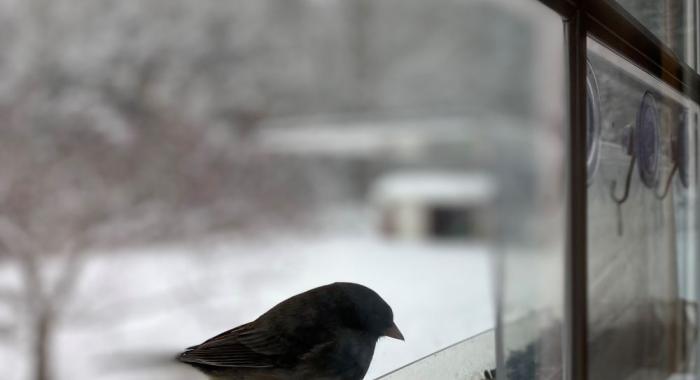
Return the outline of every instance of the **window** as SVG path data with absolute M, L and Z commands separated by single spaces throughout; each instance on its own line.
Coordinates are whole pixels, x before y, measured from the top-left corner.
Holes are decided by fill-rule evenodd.
M 261 375 L 273 368 L 293 378 L 345 376 L 354 379 L 660 379 L 700 374 L 697 319 L 700 287 L 699 224 L 700 7 L 697 0 L 148 0 L 0 0 L 0 191 L 0 379 L 89 379 L 152 380 L 205 379 L 207 374 Z M 297 293 L 305 301 L 282 303 L 274 318 L 265 312 Z M 343 354 L 307 361 L 328 346 Z
M 563 323 L 552 320 L 548 329 L 540 327 L 548 308 L 534 306 L 530 318 L 502 319 L 500 343 L 518 336 L 514 331 L 526 331 L 521 350 L 511 350 L 507 343 L 501 343 L 499 375 L 509 379 L 562 378 L 587 379 L 668 378 L 696 373 L 696 267 L 697 205 L 693 179 L 688 176 L 694 164 L 687 154 L 698 149 L 688 138 L 693 128 L 691 120 L 698 111 L 697 40 L 697 3 L 666 1 L 651 2 L 571 1 L 544 1 L 562 15 L 566 29 L 569 64 L 569 95 L 570 101 L 568 223 L 566 260 L 517 283 L 538 284 L 546 273 L 564 273 L 566 286 Z M 542 295 L 520 294 L 502 285 L 502 316 L 509 311 L 510 296 L 535 303 Z M 518 267 L 518 258 L 506 256 L 501 268 Z M 513 275 L 503 270 L 498 284 L 506 283 Z

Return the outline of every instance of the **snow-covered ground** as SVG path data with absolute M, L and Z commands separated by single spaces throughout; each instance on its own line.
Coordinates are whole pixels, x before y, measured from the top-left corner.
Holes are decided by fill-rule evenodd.
M 57 379 L 172 380 L 201 378 L 186 367 L 170 360 L 177 352 L 224 330 L 253 319 L 281 300 L 312 287 L 337 281 L 350 281 L 364 284 L 374 289 L 393 307 L 396 321 L 406 337 L 406 342 L 383 338 L 379 343 L 367 379 L 373 378 L 458 341 L 493 327 L 494 321 L 491 282 L 491 256 L 484 245 L 461 243 L 390 242 L 370 235 L 344 236 L 336 234 L 319 237 L 279 237 L 265 240 L 226 239 L 192 245 L 160 246 L 92 256 L 83 273 L 76 293 L 61 324 L 53 349 Z M 9 380 L 22 379 L 17 369 L 23 361 L 18 358 L 0 369 L 0 378 Z M 12 350 L 0 345 L 0 353 Z

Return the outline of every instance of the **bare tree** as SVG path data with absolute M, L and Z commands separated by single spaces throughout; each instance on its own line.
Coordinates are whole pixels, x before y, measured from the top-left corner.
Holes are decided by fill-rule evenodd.
M 170 36 L 173 25 L 162 26 L 157 12 L 184 10 L 164 3 L 144 16 L 127 8 L 107 10 L 108 2 L 80 3 L 81 12 L 61 14 L 74 0 L 58 0 L 54 2 L 35 1 L 22 8 L 11 46 L 24 55 L 21 72 L 0 71 L 5 80 L 3 91 L 13 95 L 0 109 L 0 252 L 20 268 L 23 292 L 15 297 L 30 338 L 30 359 L 34 380 L 51 379 L 51 340 L 90 252 L 162 239 L 181 239 L 222 230 L 243 230 L 266 218 L 277 220 L 292 217 L 303 201 L 304 192 L 291 193 L 285 186 L 298 179 L 245 142 L 245 134 L 265 115 L 267 104 L 256 100 L 256 82 L 234 93 L 234 104 L 226 104 L 226 68 L 241 65 L 232 75 L 259 79 L 256 62 L 238 62 L 233 51 L 245 56 L 252 46 L 245 41 L 227 46 L 224 40 L 203 36 L 192 44 L 203 44 L 199 48 L 177 44 L 178 36 Z M 216 12 L 204 6 L 205 15 L 192 17 L 202 23 L 193 32 L 217 27 Z M 80 34 L 90 30 L 93 16 L 104 21 L 91 37 L 113 39 L 106 47 Z M 192 88 L 204 89 L 204 93 L 188 90 Z M 142 33 L 136 40 L 129 33 Z

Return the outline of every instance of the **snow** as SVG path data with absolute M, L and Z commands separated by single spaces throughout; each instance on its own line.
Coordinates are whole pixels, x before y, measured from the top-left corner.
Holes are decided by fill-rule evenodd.
M 59 379 L 172 380 L 201 378 L 186 366 L 171 361 L 177 352 L 225 330 L 253 319 L 281 300 L 310 288 L 337 281 L 358 282 L 373 288 L 393 307 L 396 321 L 406 338 L 405 342 L 384 338 L 379 342 L 372 365 L 366 378 L 371 379 L 493 326 L 490 254 L 486 246 L 463 243 L 390 242 L 370 234 L 352 236 L 334 235 L 312 237 L 286 236 L 272 238 L 226 239 L 196 244 L 150 247 L 93 256 L 87 264 L 75 296 L 62 320 L 54 348 L 54 367 Z M 11 380 L 16 371 L 6 368 L 0 370 L 1 378 Z

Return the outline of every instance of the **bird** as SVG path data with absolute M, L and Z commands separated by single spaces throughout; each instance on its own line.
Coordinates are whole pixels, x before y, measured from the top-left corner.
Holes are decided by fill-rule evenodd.
M 198 369 L 214 380 L 359 380 L 363 379 L 372 360 L 376 344 L 380 337 L 388 337 L 404 341 L 404 337 L 395 323 L 392 309 L 374 290 L 360 284 L 345 282 L 337 282 L 309 290 L 291 297 L 279 303 L 253 321 L 224 332 L 186 350 L 178 355 L 177 359 Z

